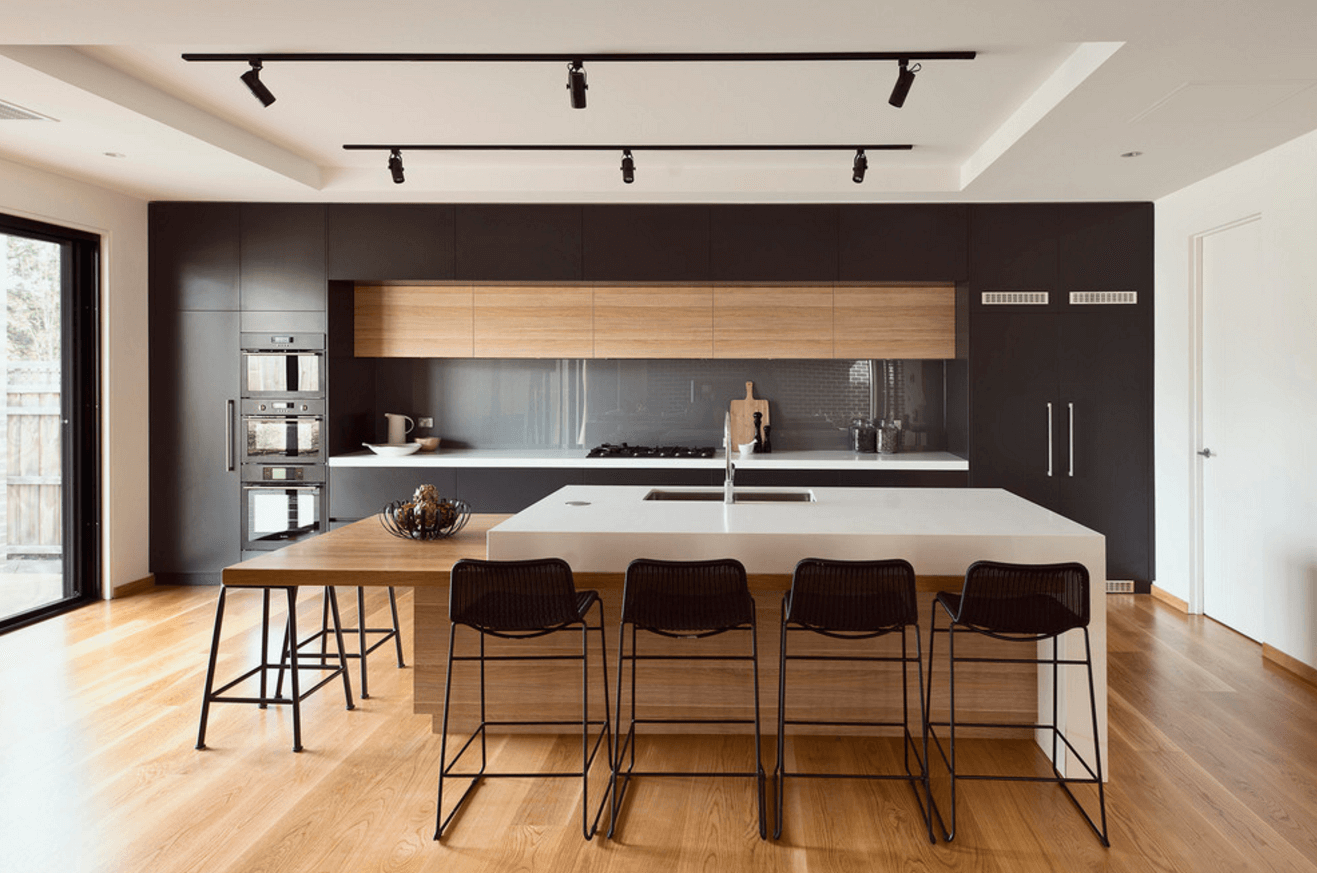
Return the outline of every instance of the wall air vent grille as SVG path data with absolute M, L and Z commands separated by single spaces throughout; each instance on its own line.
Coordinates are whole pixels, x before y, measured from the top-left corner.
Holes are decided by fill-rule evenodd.
M 0 121 L 21 120 L 35 120 L 39 121 L 46 120 L 56 120 L 47 116 L 33 112 L 11 103 L 0 100 Z
M 1049 301 L 1049 291 L 1019 291 L 1017 292 L 982 292 L 982 305 L 1047 305 Z
M 1111 594 L 1127 594 L 1135 592 L 1135 583 L 1131 580 L 1106 580 L 1106 593 Z
M 1071 291 L 1069 295 L 1069 304 L 1074 305 L 1132 305 L 1137 304 L 1138 293 L 1134 291 Z

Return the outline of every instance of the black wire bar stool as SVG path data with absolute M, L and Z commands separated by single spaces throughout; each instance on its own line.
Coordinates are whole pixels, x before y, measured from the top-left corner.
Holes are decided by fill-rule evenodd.
M 324 588 L 324 597 L 332 618 L 332 629 L 338 653 L 300 653 L 300 646 L 290 648 L 287 641 L 297 638 L 296 611 L 297 586 L 279 586 L 261 587 L 262 599 L 261 644 L 260 663 L 219 688 L 215 688 L 215 676 L 227 595 L 230 587 L 221 585 L 205 682 L 196 749 L 206 749 L 205 738 L 210 706 L 214 703 L 236 703 L 255 704 L 264 709 L 270 704 L 291 705 L 294 737 L 293 752 L 302 752 L 300 704 L 303 700 L 341 675 L 347 710 L 354 709 L 337 601 L 333 587 Z M 284 591 L 287 597 L 288 611 L 281 657 L 278 663 L 271 663 L 269 649 L 270 600 L 272 591 Z M 226 696 L 226 692 L 253 676 L 259 676 L 258 696 Z M 306 690 L 301 689 L 300 674 L 303 670 L 330 671 L 315 684 Z M 270 670 L 279 671 L 274 696 L 268 694 L 267 677 Z M 290 693 L 286 696 L 282 693 L 283 677 L 286 668 L 290 679 Z
M 608 789 L 590 820 L 589 781 L 590 768 L 604 739 L 610 772 L 612 768 L 612 733 L 606 667 L 607 656 L 602 602 L 595 590 L 576 590 L 570 565 L 559 558 L 513 561 L 458 560 L 450 573 L 450 634 L 445 689 L 435 837 L 438 841 L 479 782 L 485 778 L 580 778 L 582 782 L 582 834 L 587 841 L 594 836 L 608 799 Z M 576 720 L 490 720 L 487 715 L 485 664 L 490 661 L 526 662 L 580 659 L 582 666 L 581 693 L 582 714 L 580 718 L 582 766 L 578 772 L 488 772 L 487 733 L 489 727 L 575 725 Z M 479 662 L 480 723 L 450 761 L 447 756 L 453 666 L 458 660 Z M 486 636 L 515 640 L 532 639 L 580 627 L 581 651 L 575 654 L 485 655 Z M 599 633 L 604 710 L 604 720 L 590 720 L 588 641 L 591 630 Z M 462 624 L 478 632 L 479 655 L 455 655 L 456 630 Z M 448 777 L 472 779 L 448 815 L 443 817 L 444 782 Z M 451 772 L 478 737 L 480 752 L 480 769 L 472 774 Z M 586 619 L 591 608 L 598 605 L 599 623 L 591 626 Z M 601 726 L 591 744 L 590 728 Z
M 392 622 L 391 627 L 377 628 L 366 628 L 365 596 L 363 587 L 356 587 L 356 601 L 358 621 L 357 627 L 342 627 L 342 633 L 346 636 L 357 636 L 357 650 L 345 652 L 345 658 L 360 660 L 360 683 L 359 696 L 364 699 L 369 698 L 367 664 L 367 656 L 392 639 L 395 643 L 397 666 L 401 670 L 405 665 L 399 618 L 394 587 L 389 586 L 387 590 Z M 322 623 L 319 631 L 309 637 L 307 641 L 321 640 L 321 654 L 327 650 L 328 638 L 335 632 L 331 629 L 329 604 L 326 600 L 322 613 Z M 368 636 L 380 635 L 371 643 Z
M 799 562 L 794 570 L 791 590 L 783 597 L 779 677 L 778 736 L 775 776 L 776 800 L 775 840 L 782 834 L 786 777 L 906 780 L 912 787 L 931 843 L 936 842 L 933 832 L 927 762 L 927 740 L 921 638 L 918 625 L 915 572 L 906 560 L 845 561 L 808 558 Z M 902 721 L 823 720 L 786 717 L 787 661 L 901 663 Z M 786 725 L 845 727 L 901 727 L 904 773 L 788 772 L 785 762 Z M 883 655 L 788 654 L 788 640 L 791 633 L 810 633 L 838 640 L 868 640 L 895 634 L 900 635 L 900 653 Z M 916 694 L 920 703 L 918 729 L 922 742 L 921 750 L 910 729 L 909 676 L 911 664 L 916 670 Z M 914 646 L 912 654 L 908 634 L 912 629 Z
M 968 568 L 962 593 L 940 592 L 935 595 L 931 622 L 929 683 L 926 705 L 931 713 L 933 648 L 937 633 L 947 634 L 949 665 L 950 714 L 948 722 L 928 720 L 928 730 L 950 774 L 950 828 L 937 806 L 933 806 L 946 840 L 954 839 L 956 828 L 956 782 L 962 780 L 1054 782 L 1062 788 L 1104 846 L 1109 847 L 1095 689 L 1088 627 L 1090 619 L 1089 580 L 1088 570 L 1079 563 L 1039 564 L 1035 565 L 980 561 Z M 1051 665 L 1052 680 L 1052 718 L 1050 724 L 958 722 L 955 713 L 955 664 L 968 662 Z M 1021 728 L 1050 731 L 1052 739 L 1051 776 L 1018 776 L 963 773 L 956 770 L 956 728 Z M 1086 761 L 1058 726 L 1058 699 L 1060 667 L 1086 666 L 1094 744 L 1094 765 Z M 1019 658 L 964 657 L 955 655 L 955 636 L 966 631 L 1001 640 L 1035 645 L 1050 639 L 1051 657 Z M 1071 784 L 1097 784 L 1100 813 L 1100 827 L 1071 791 Z M 1082 630 L 1085 658 L 1059 658 L 1059 637 L 1072 630 Z M 1089 774 L 1085 777 L 1064 777 L 1056 765 L 1061 755 L 1058 739 Z M 944 748 L 936 732 L 937 726 L 949 728 L 949 750 Z M 948 628 L 936 627 L 939 607 L 949 618 Z
M 633 776 L 716 777 L 754 777 L 757 781 L 759 835 L 766 839 L 765 772 L 763 768 L 755 607 L 743 565 L 735 559 L 704 561 L 670 561 L 639 559 L 632 561 L 626 570 L 620 631 L 617 694 L 617 741 L 612 784 L 613 806 L 608 837 L 614 836 L 621 804 Z M 636 665 L 640 661 L 748 661 L 752 664 L 754 719 L 637 718 Z M 755 770 L 730 772 L 636 771 L 636 726 L 640 724 L 753 724 L 755 745 Z M 707 655 L 639 654 L 637 647 L 638 630 L 674 639 L 700 639 L 732 631 L 749 631 L 751 652 L 747 655 Z M 630 662 L 631 689 L 630 720 L 625 734 L 622 729 L 622 702 L 624 664 Z M 629 656 L 626 652 L 626 625 L 631 625 Z M 623 770 L 624 753 L 629 757 Z

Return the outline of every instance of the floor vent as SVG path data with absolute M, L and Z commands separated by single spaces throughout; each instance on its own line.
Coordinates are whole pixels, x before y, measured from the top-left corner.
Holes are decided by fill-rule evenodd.
M 13 120 L 47 120 L 51 121 L 56 120 L 46 116 L 23 108 L 14 104 L 0 100 L 0 121 Z
M 1018 292 L 982 292 L 982 305 L 1047 305 L 1049 301 L 1049 291 L 1020 291 Z
M 1137 291 L 1075 291 L 1069 293 L 1069 303 L 1073 305 L 1132 305 L 1137 304 Z
M 1131 580 L 1106 580 L 1106 593 L 1111 594 L 1131 594 L 1135 592 L 1135 583 Z

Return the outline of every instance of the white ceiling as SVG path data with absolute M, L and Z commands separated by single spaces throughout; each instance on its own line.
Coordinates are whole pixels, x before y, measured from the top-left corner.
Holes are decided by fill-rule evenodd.
M 1317 3 L 1311 0 L 930 0 L 896 3 L 879 0 L 651 0 L 643 5 L 605 0 L 495 2 L 416 0 L 188 0 L 6 0 L 0 59 L 0 100 L 56 120 L 0 120 L 0 157 L 151 199 L 339 201 L 677 201 L 1152 200 L 1317 128 Z M 263 108 L 239 80 L 245 63 L 184 63 L 182 52 L 680 52 L 929 51 L 978 50 L 976 61 L 926 61 L 902 110 L 886 104 L 897 69 L 894 63 L 588 64 L 589 108 L 570 109 L 563 64 L 267 64 L 261 77 L 279 99 Z M 635 152 L 636 182 L 623 185 L 616 152 L 406 152 L 407 183 L 392 184 L 383 152 L 346 152 L 340 146 L 349 143 L 913 143 L 912 152 L 868 152 L 869 174 L 861 186 L 850 182 L 851 152 Z

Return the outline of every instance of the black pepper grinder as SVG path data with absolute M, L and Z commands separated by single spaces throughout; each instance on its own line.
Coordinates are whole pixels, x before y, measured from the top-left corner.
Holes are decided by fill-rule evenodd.
M 761 432 L 761 425 L 763 414 L 762 412 L 757 411 L 753 413 L 753 418 L 755 431 L 754 444 L 754 452 L 758 453 L 764 450 L 763 447 L 764 440 Z
M 761 449 L 762 453 L 772 453 L 772 448 L 770 439 L 771 425 L 763 425 L 763 443 Z

